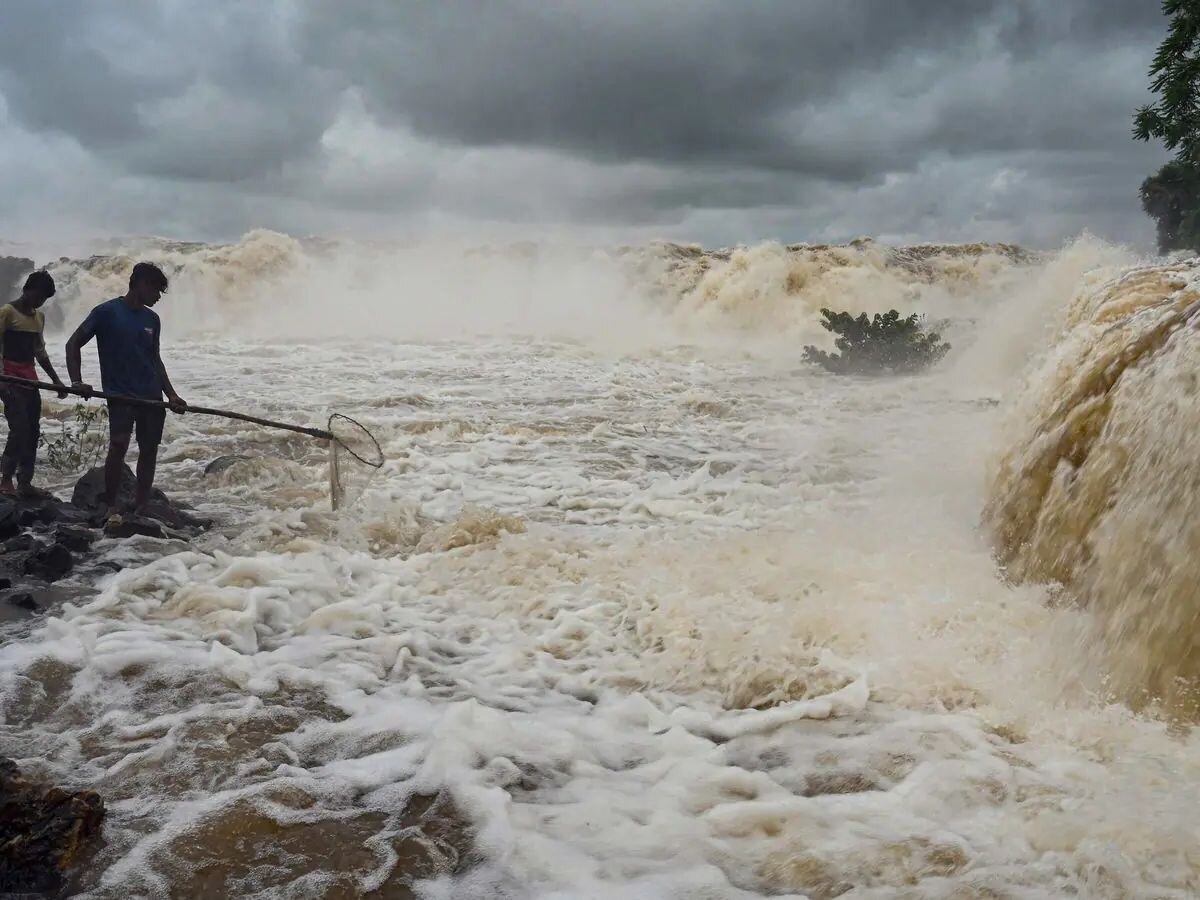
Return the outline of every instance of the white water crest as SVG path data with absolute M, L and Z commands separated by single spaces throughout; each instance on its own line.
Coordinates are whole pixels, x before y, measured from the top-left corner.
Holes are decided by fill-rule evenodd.
M 329 512 L 325 450 L 307 439 L 198 415 L 170 418 L 159 483 L 220 523 L 192 545 L 104 544 L 123 570 L 0 648 L 0 755 L 107 798 L 106 846 L 71 888 L 82 896 L 424 897 L 442 898 L 1039 897 L 1194 897 L 1200 889 L 1200 739 L 1189 729 L 1110 699 L 1105 658 L 1089 641 L 1097 613 L 1033 579 L 1016 585 L 999 570 L 981 522 L 989 463 L 1012 439 L 1010 398 L 1052 349 L 1077 290 L 1136 262 L 1123 251 L 1085 238 L 1046 257 L 1002 247 L 754 247 L 715 252 L 671 245 L 621 249 L 393 247 L 307 242 L 260 231 L 229 247 L 147 245 L 110 258 L 59 264 L 67 323 L 119 287 L 131 261 L 144 255 L 169 268 L 174 286 L 159 308 L 171 336 L 164 352 L 177 385 L 187 398 L 316 425 L 333 409 L 356 417 L 379 437 L 387 462 L 352 509 Z M 801 365 L 802 344 L 821 339 L 820 308 L 880 311 L 893 307 L 937 320 L 955 348 L 938 370 L 917 378 L 839 380 Z M 207 476 L 204 464 L 227 453 L 247 457 Z

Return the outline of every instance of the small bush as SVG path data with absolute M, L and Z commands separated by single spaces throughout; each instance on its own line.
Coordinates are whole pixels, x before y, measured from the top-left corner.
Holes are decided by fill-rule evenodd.
M 61 420 L 58 432 L 47 434 L 44 429 L 39 440 L 41 450 L 39 462 L 55 470 L 66 473 L 75 473 L 93 468 L 98 464 L 107 446 L 107 406 L 78 404 L 73 407 L 73 414 Z
M 883 314 L 876 314 L 870 320 L 864 312 L 856 317 L 848 313 L 822 309 L 822 327 L 839 336 L 835 343 L 840 355 L 827 353 L 811 345 L 805 347 L 804 359 L 837 374 L 868 374 L 909 373 L 921 370 L 941 360 L 951 347 L 936 332 L 924 333 L 922 318 L 915 314 L 902 319 L 895 309 Z

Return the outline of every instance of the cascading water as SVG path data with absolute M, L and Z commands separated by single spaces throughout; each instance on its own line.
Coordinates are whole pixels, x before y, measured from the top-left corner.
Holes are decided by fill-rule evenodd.
M 1200 745 L 1192 732 L 1111 698 L 1113 660 L 1093 640 L 1143 597 L 1130 584 L 1184 604 L 1189 498 L 1189 266 L 1132 271 L 1126 253 L 1086 239 L 1045 258 L 1002 247 L 755 247 L 713 252 L 672 245 L 633 248 L 364 246 L 255 232 L 233 247 L 161 244 L 55 268 L 68 326 L 91 304 L 118 293 L 130 259 L 158 258 L 174 277 L 163 305 L 168 366 L 185 397 L 319 422 L 328 408 L 344 409 L 379 437 L 387 464 L 350 511 L 328 511 L 324 453 L 302 439 L 202 417 L 171 417 L 159 482 L 223 524 L 188 548 L 114 543 L 105 552 L 124 568 L 45 621 L 9 631 L 0 652 L 0 751 L 64 783 L 97 789 L 110 805 L 103 849 L 71 887 L 82 896 L 315 896 L 540 897 L 1194 897 L 1200 889 Z M 953 353 L 929 376 L 885 380 L 837 379 L 799 365 L 802 343 L 821 340 L 821 306 L 873 312 L 893 307 L 947 322 Z M 248 457 L 204 475 L 206 461 L 232 453 Z M 989 488 L 984 468 L 1003 459 Z

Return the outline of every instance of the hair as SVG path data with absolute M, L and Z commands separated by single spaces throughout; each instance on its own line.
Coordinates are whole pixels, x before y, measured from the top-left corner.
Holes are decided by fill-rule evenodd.
M 167 290 L 169 282 L 167 277 L 157 265 L 147 262 L 139 262 L 133 268 L 129 277 L 129 287 L 132 288 L 140 282 L 152 282 L 164 292 Z
M 42 269 L 29 274 L 22 289 L 29 292 L 36 292 L 47 298 L 54 296 L 56 292 L 56 286 L 54 280 L 50 274 Z

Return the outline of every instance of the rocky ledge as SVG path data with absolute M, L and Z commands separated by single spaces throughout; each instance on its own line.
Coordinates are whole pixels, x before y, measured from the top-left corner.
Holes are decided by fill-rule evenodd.
M 209 525 L 169 500 L 161 491 L 155 490 L 147 514 L 109 516 L 103 505 L 103 470 L 98 468 L 88 472 L 76 483 L 70 503 L 51 497 L 32 499 L 0 498 L 0 622 L 17 620 L 41 614 L 65 598 L 62 592 L 53 586 L 91 555 L 93 545 L 102 538 L 138 537 L 188 539 Z M 132 505 L 135 482 L 133 472 L 126 466 L 118 506 L 124 509 Z
M 0 757 L 0 897 L 13 892 L 55 892 L 61 887 L 66 872 L 80 863 L 90 851 L 93 839 L 98 833 L 106 811 L 102 797 L 91 791 L 71 792 L 26 778 L 12 760 Z

